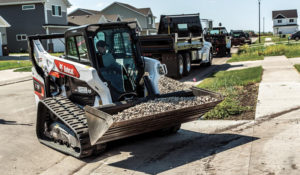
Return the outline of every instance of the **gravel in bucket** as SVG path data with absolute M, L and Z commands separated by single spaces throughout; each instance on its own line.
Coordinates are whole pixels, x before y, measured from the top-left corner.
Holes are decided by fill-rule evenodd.
M 113 116 L 114 121 L 117 122 L 128 120 L 136 118 L 140 118 L 165 112 L 173 111 L 174 110 L 186 108 L 213 102 L 217 101 L 217 99 L 209 96 L 199 96 L 195 97 L 179 97 L 159 98 L 143 103 L 140 104 L 125 110 Z

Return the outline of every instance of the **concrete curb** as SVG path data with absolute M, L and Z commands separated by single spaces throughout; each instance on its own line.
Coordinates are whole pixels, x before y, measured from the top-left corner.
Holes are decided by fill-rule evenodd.
M 0 81 L 0 86 L 2 86 L 14 84 L 23 82 L 32 80 L 32 76 L 26 76 L 28 77 L 24 77 L 10 80 Z

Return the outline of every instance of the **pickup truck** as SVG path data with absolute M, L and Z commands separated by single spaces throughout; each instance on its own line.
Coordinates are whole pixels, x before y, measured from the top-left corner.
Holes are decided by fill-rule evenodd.
M 205 30 L 205 40 L 211 42 L 213 46 L 213 53 L 219 56 L 223 56 L 230 55 L 231 47 L 231 37 L 229 33 L 227 31 L 225 27 L 213 27 L 215 28 Z
M 247 44 L 251 44 L 251 40 L 249 34 L 246 34 L 244 31 L 240 30 L 233 30 L 231 31 L 232 39 L 232 45 L 236 46 L 241 45 L 243 45 L 247 43 Z
M 179 79 L 184 76 L 189 75 L 191 71 L 191 63 L 203 64 L 207 66 L 211 66 L 213 57 L 212 50 L 212 45 L 210 42 L 206 42 L 203 36 L 203 31 L 201 23 L 199 14 L 190 14 L 188 15 L 161 15 L 159 27 L 157 35 L 141 36 L 139 37 L 141 45 L 141 50 L 143 55 L 156 59 L 167 66 L 168 73 L 167 76 Z

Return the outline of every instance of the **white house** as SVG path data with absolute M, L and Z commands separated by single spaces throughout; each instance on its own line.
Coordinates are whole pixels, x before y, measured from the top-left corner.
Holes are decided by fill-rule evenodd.
M 298 22 L 297 24 L 298 17 L 297 10 L 295 9 L 293 10 L 284 10 L 274 11 L 272 12 L 273 22 L 273 30 L 275 35 L 280 34 L 290 34 L 294 33 L 298 31 Z

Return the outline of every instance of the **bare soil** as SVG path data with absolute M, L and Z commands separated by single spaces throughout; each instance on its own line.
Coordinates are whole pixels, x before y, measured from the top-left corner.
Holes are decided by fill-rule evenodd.
M 259 84 L 250 84 L 246 86 L 245 85 L 242 91 L 243 91 L 240 95 L 239 100 L 241 105 L 244 106 L 248 106 L 252 108 L 251 110 L 241 113 L 243 114 L 232 116 L 226 119 L 229 120 L 254 120 L 255 118 L 256 109 L 257 101 L 258 96 Z

